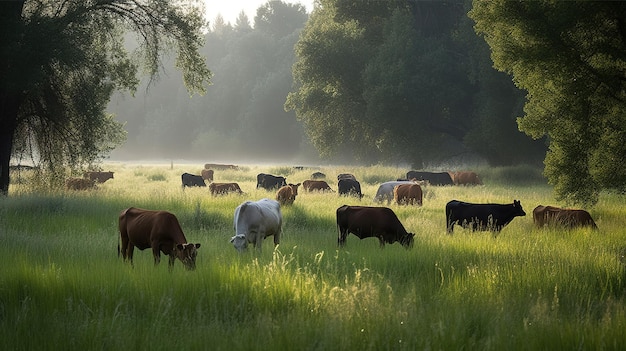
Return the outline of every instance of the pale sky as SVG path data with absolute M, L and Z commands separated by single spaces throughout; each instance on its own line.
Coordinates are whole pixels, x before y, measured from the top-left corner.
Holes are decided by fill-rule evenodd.
M 246 13 L 252 26 L 253 24 L 257 8 L 267 3 L 268 0 L 205 0 L 207 14 L 206 18 L 210 21 L 211 25 L 218 13 L 221 14 L 225 21 L 233 25 L 234 25 L 237 17 L 242 10 Z M 283 0 L 283 2 L 292 4 L 299 3 L 306 8 L 307 13 L 311 12 L 313 8 L 313 0 Z

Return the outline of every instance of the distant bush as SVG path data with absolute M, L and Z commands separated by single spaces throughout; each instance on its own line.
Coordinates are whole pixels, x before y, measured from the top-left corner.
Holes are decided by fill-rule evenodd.
M 166 181 L 167 178 L 166 175 L 165 175 L 161 173 L 155 173 L 147 176 L 148 180 L 153 181 Z

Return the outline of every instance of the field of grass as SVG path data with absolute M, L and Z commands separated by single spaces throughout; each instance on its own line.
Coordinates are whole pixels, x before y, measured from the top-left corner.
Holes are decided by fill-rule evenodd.
M 180 189 L 180 173 L 199 173 L 202 165 L 144 165 L 111 163 L 103 169 L 115 171 L 115 177 L 92 191 L 80 192 L 32 193 L 27 190 L 28 174 L 14 175 L 9 197 L 0 200 L 0 350 L 124 350 L 128 349 L 181 350 L 426 350 L 473 349 L 487 350 L 622 349 L 626 343 L 626 276 L 623 256 L 626 244 L 624 195 L 602 194 L 599 204 L 590 210 L 600 230 L 534 229 L 531 210 L 537 205 L 556 205 L 550 187 L 542 183 L 538 172 L 527 167 L 477 169 L 486 185 L 475 187 L 426 187 L 423 207 L 390 205 L 409 232 L 415 233 L 415 247 L 408 251 L 397 243 L 379 249 L 378 239 L 348 236 L 346 248 L 338 250 L 335 211 L 341 204 L 370 205 L 379 183 L 401 177 L 408 170 L 389 167 L 321 167 L 335 190 L 337 173 L 351 172 L 360 180 L 365 197 L 361 200 L 327 193 L 300 193 L 292 207 L 283 207 L 284 235 L 276 251 L 270 239 L 265 241 L 262 253 L 238 254 L 230 242 L 234 208 L 242 202 L 275 195 L 255 188 L 257 172 L 286 175 L 289 182 L 302 182 L 316 169 L 295 170 L 289 167 L 248 166 L 241 170 L 215 171 L 215 181 L 237 181 L 246 195 L 210 196 L 207 188 Z M 185 271 L 179 261 L 170 273 L 165 259 L 155 268 L 150 250 L 135 251 L 134 268 L 118 257 L 117 215 L 129 206 L 172 211 L 177 216 L 189 242 L 201 242 L 196 271 Z M 471 232 L 456 227 L 453 235 L 446 234 L 444 207 L 452 199 L 474 202 L 510 203 L 519 198 L 528 216 L 515 218 L 495 239 L 489 232 Z

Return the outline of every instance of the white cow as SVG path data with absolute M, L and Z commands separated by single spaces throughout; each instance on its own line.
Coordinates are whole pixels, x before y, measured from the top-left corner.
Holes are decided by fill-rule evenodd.
M 261 251 L 262 243 L 265 238 L 273 235 L 275 247 L 279 244 L 282 227 L 282 216 L 279 202 L 268 198 L 265 198 L 255 202 L 247 201 L 241 204 L 235 209 L 234 216 L 234 224 L 235 234 L 230 241 L 239 252 L 243 252 L 247 249 L 248 243 L 253 244 L 257 250 Z

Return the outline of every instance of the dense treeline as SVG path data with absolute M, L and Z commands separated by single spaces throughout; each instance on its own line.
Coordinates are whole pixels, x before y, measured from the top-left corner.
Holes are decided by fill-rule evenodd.
M 508 76 L 492 69 L 487 43 L 475 34 L 467 14 L 469 3 L 456 2 L 374 1 L 320 1 L 310 19 L 302 6 L 270 1 L 258 9 L 253 26 L 243 12 L 234 24 L 227 23 L 219 16 L 212 21 L 203 52 L 214 75 L 206 96 L 190 98 L 175 75 L 162 76 L 160 81 L 136 99 L 116 99 L 111 106 L 121 120 L 127 120 L 128 144 L 116 153 L 116 157 L 125 157 L 131 149 L 137 156 L 241 160 L 286 160 L 322 157 L 337 162 L 352 160 L 368 163 L 411 163 L 416 167 L 448 160 L 472 160 L 483 158 L 496 165 L 539 162 L 545 154 L 545 141 L 534 141 L 518 131 L 515 120 L 522 112 L 524 93 L 515 87 Z M 292 66 L 294 71 L 298 86 L 293 89 Z M 288 92 L 287 111 L 283 108 Z
M 216 160 L 232 160 L 265 161 L 283 159 L 290 160 L 305 154 L 311 159 L 317 158 L 313 148 L 305 142 L 304 131 L 293 112 L 286 112 L 283 107 L 286 96 L 292 85 L 291 67 L 294 60 L 294 46 L 308 16 L 304 7 L 298 4 L 289 4 L 278 1 L 272 1 L 258 8 L 253 25 L 243 11 L 234 24 L 227 23 L 220 15 L 210 22 L 209 30 L 205 37 L 205 44 L 201 51 L 214 75 L 205 95 L 190 97 L 180 82 L 179 74 L 165 66 L 166 74 L 161 75 L 160 80 L 140 91 L 135 99 L 119 95 L 109 105 L 121 121 L 127 121 L 126 128 L 129 134 L 127 144 L 115 153 L 115 157 L 139 158 L 143 157 Z

